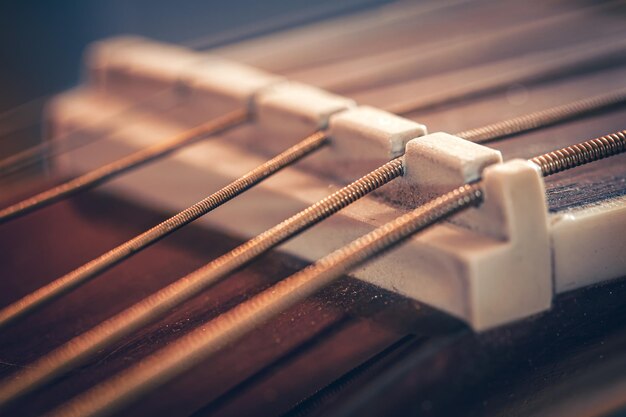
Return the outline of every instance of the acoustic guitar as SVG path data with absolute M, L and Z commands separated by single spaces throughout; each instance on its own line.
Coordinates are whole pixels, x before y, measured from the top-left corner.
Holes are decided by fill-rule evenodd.
M 622 2 L 568 2 L 460 1 L 390 2 L 209 48 L 199 44 L 176 44 L 130 35 L 102 39 L 85 50 L 81 83 L 48 99 L 34 121 L 42 125 L 41 137 L 34 143 L 16 143 L 19 133 L 5 134 L 0 177 L 0 416 L 125 416 L 617 416 L 626 415 L 626 143 L 626 10 Z

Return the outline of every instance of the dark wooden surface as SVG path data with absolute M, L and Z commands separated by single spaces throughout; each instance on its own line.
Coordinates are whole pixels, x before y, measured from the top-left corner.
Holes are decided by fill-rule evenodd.
M 460 415 L 526 415 L 560 406 L 567 407 L 570 400 L 592 403 L 603 392 L 624 382 L 626 375 L 626 283 L 620 281 L 559 296 L 552 311 L 478 336 L 459 322 L 433 310 L 367 284 L 345 278 L 287 312 L 134 406 L 122 415 L 180 416 L 289 415 Z M 238 244 L 238 239 L 190 226 L 158 243 L 33 316 L 6 330 L 0 337 L 0 376 L 6 377 L 54 347 Z M 6 304 L 161 220 L 165 214 L 151 212 L 110 196 L 91 191 L 0 227 L 0 304 Z M 303 266 L 302 261 L 274 252 L 175 310 L 164 319 L 105 350 L 77 370 L 7 410 L 5 415 L 36 416 L 159 348 L 254 293 Z

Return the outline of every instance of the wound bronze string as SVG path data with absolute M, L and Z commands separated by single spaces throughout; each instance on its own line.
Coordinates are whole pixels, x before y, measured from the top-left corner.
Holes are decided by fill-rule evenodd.
M 168 140 L 146 148 L 96 169 L 8 207 L 0 210 L 0 223 L 19 217 L 50 204 L 60 199 L 96 186 L 133 169 L 172 153 L 199 140 L 225 131 L 246 122 L 250 117 L 247 110 L 236 110 L 227 114 L 188 130 Z
M 19 172 L 45 160 L 57 156 L 62 155 L 79 148 L 104 139 L 109 136 L 114 135 L 122 128 L 119 126 L 112 131 L 105 134 L 93 135 L 86 135 L 84 130 L 97 130 L 102 127 L 121 122 L 127 117 L 129 113 L 140 111 L 145 108 L 153 101 L 157 100 L 171 92 L 167 89 L 151 95 L 148 98 L 134 102 L 118 112 L 94 123 L 87 127 L 75 129 L 68 133 L 56 136 L 53 141 L 45 140 L 38 144 L 25 149 L 5 158 L 0 160 L 0 178 L 8 176 Z M 159 115 L 164 115 L 168 109 L 160 109 Z M 43 118 L 41 109 L 36 116 Z M 171 106 L 173 107 L 178 106 L 179 102 Z

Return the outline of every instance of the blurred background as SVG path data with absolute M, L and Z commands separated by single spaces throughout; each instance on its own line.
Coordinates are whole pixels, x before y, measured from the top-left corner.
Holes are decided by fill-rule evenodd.
M 175 1 L 159 0 L 119 0 L 97 1 L 64 0 L 52 1 L 4 1 L 0 2 L 0 115 L 15 107 L 45 95 L 60 91 L 76 84 L 79 76 L 81 55 L 86 45 L 94 40 L 114 35 L 131 33 L 199 48 L 215 46 L 330 17 L 389 2 L 389 0 L 263 0 L 208 1 L 196 0 Z M 5 120 L 0 119 L 0 127 Z
M 177 43 L 197 49 L 206 49 L 333 17 L 345 15 L 386 3 L 391 0 L 320 0 L 313 2 L 306 0 L 245 0 L 223 1 L 184 0 L 180 1 L 156 0 L 119 0 L 97 1 L 62 0 L 49 1 L 39 0 L 14 1 L 0 0 L 0 159 L 16 154 L 39 143 L 42 137 L 42 110 L 49 97 L 77 85 L 81 75 L 82 57 L 87 45 L 96 40 L 116 35 L 133 34 L 159 40 Z M 46 167 L 34 165 L 6 178 L 0 178 L 0 194 L 10 194 L 12 189 L 21 190 Z

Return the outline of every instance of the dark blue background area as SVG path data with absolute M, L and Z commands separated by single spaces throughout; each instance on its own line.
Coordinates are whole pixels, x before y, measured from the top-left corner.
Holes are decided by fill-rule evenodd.
M 192 42 L 194 46 L 214 46 L 329 17 L 351 12 L 389 0 L 264 0 L 200 1 L 132 0 L 84 1 L 74 0 L 8 1 L 0 1 L 0 112 L 38 97 L 56 92 L 75 84 L 78 78 L 82 52 L 88 43 L 97 39 L 118 34 L 133 33 L 161 40 L 182 43 Z

